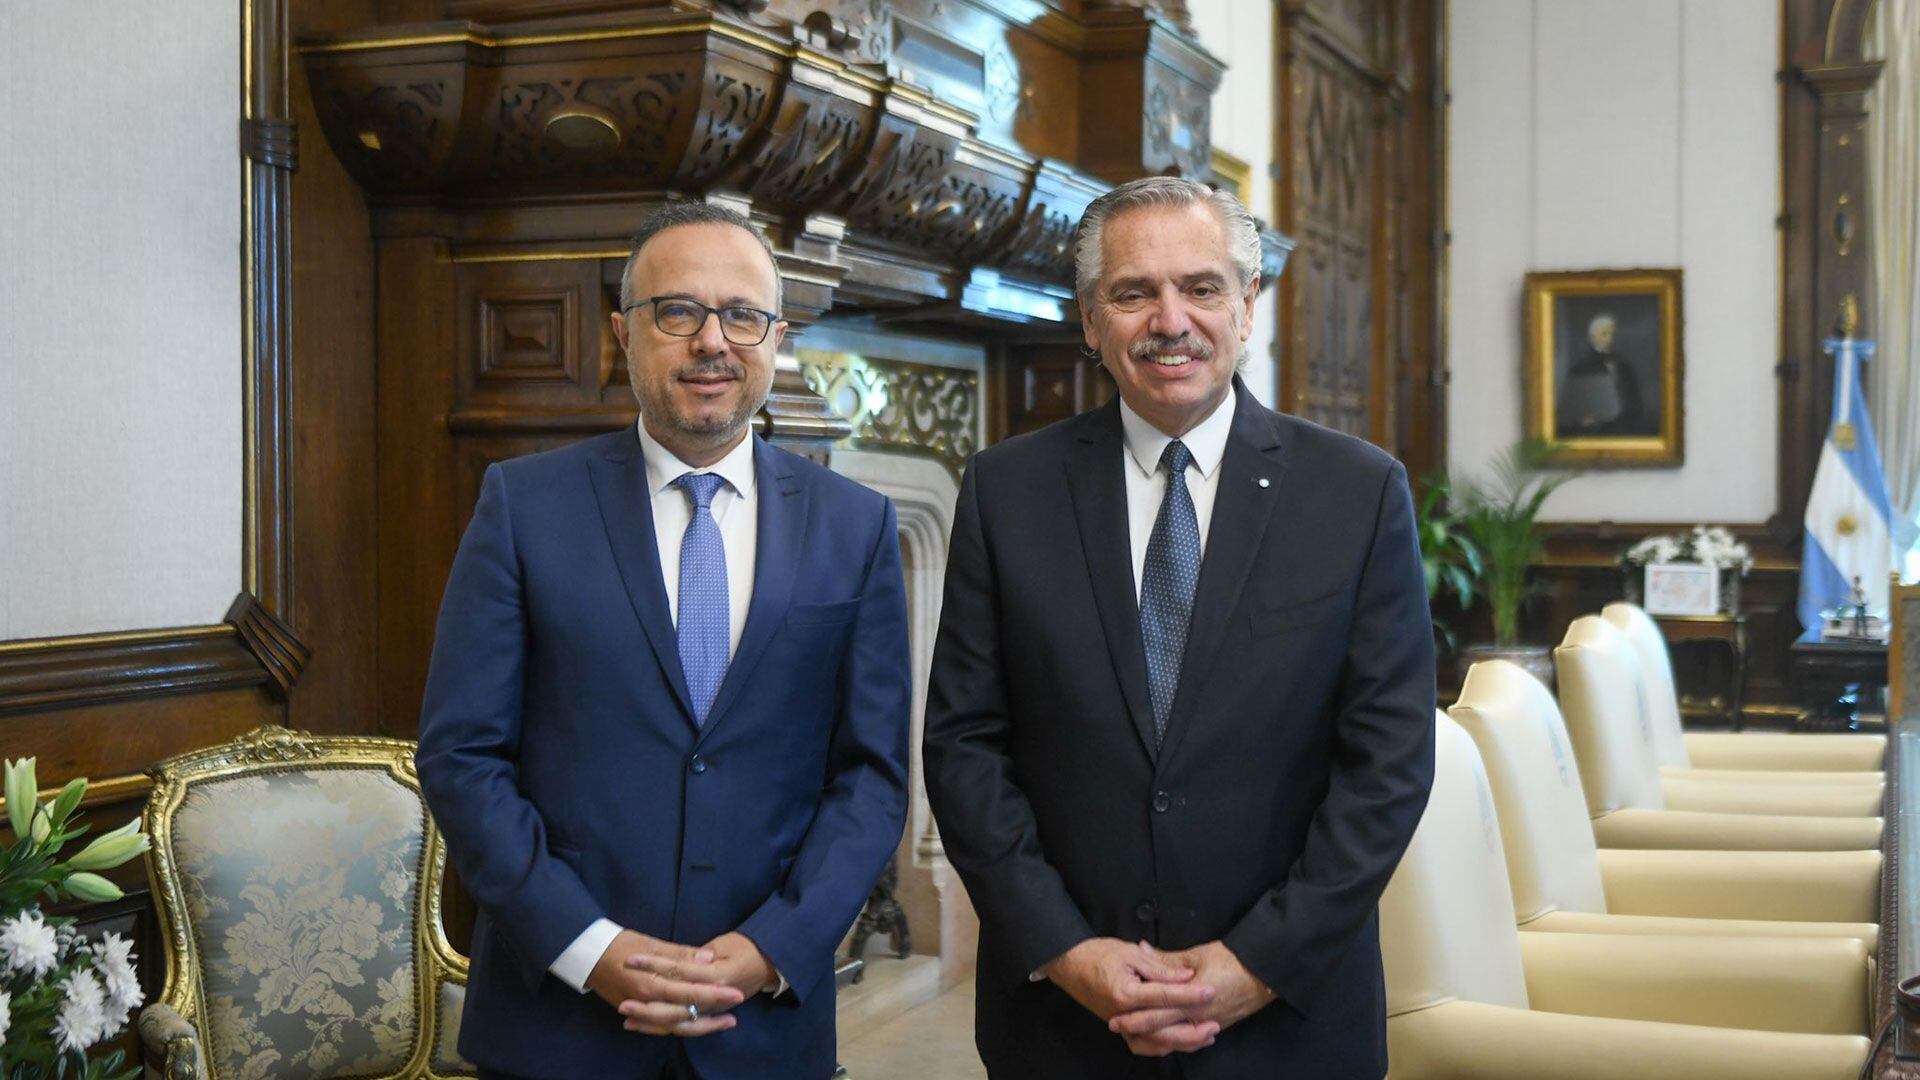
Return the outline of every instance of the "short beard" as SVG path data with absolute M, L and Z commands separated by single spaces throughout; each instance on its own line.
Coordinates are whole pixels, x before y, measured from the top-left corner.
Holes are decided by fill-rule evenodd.
M 671 396 L 663 389 L 657 396 L 648 392 L 630 367 L 630 385 L 638 403 L 643 423 L 653 432 L 671 432 L 683 437 L 689 446 L 711 448 L 727 444 L 737 438 L 764 404 L 765 394 L 744 394 L 738 407 L 729 415 L 713 418 L 695 418 L 676 411 Z M 666 375 L 665 382 L 676 380 L 682 375 L 719 370 L 744 382 L 747 372 L 738 365 L 720 361 L 679 369 Z

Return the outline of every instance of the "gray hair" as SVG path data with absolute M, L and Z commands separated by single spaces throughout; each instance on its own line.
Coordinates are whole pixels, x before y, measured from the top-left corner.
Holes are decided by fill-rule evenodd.
M 745 230 L 757 240 L 773 265 L 775 282 L 774 313 L 780 315 L 783 299 L 783 284 L 774 250 L 764 234 L 744 215 L 730 208 L 697 200 L 674 200 L 666 203 L 647 215 L 632 236 L 630 253 L 622 271 L 619 294 L 620 307 L 623 312 L 634 302 L 632 278 L 633 269 L 645 244 L 660 233 L 675 227 L 699 224 L 721 224 L 734 226 Z
M 1241 290 L 1250 288 L 1260 269 L 1261 247 L 1257 224 L 1245 206 L 1231 194 L 1185 178 L 1155 176 L 1128 181 L 1099 196 L 1088 206 L 1079 225 L 1074 250 L 1077 295 L 1084 301 L 1091 298 L 1102 274 L 1102 243 L 1104 227 L 1110 218 L 1127 210 L 1150 206 L 1180 207 L 1203 202 L 1215 209 L 1224 227 L 1229 254 L 1238 273 Z

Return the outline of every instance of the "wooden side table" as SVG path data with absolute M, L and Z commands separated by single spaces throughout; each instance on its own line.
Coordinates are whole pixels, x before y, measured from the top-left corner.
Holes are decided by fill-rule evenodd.
M 1741 730 L 1745 679 L 1747 668 L 1748 644 L 1745 614 L 1733 615 L 1691 616 L 1652 615 L 1661 629 L 1671 651 L 1683 646 L 1696 647 L 1703 645 L 1725 648 L 1730 654 L 1730 675 L 1724 693 L 1708 698 L 1709 714 L 1724 720 L 1732 732 Z
M 1870 714 L 1888 683 L 1889 646 L 1886 642 L 1845 640 L 1827 641 L 1799 640 L 1790 646 L 1789 680 L 1809 707 L 1802 723 L 1809 730 L 1858 730 L 1863 722 L 1861 706 L 1864 698 Z

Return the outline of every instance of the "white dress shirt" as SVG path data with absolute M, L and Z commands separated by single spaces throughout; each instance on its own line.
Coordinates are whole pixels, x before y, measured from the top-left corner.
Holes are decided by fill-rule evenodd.
M 729 607 L 729 659 L 737 651 L 751 601 L 757 554 L 757 497 L 752 438 L 750 434 L 713 465 L 700 470 L 685 464 L 637 424 L 646 466 L 656 541 L 670 614 L 677 627 L 680 554 L 682 540 L 693 511 L 692 497 L 674 482 L 685 473 L 711 472 L 720 475 L 726 483 L 717 491 L 709 507 L 721 534 L 726 563 Z M 622 928 L 602 917 L 580 934 L 549 967 L 552 974 L 583 994 L 593 969 Z
M 1160 470 L 1160 457 L 1173 438 L 1151 425 L 1122 399 L 1119 406 L 1124 438 L 1123 463 L 1133 575 L 1138 599 L 1151 532 L 1168 486 Z M 1228 394 L 1205 419 L 1180 438 L 1193 456 L 1185 477 L 1196 516 L 1203 557 L 1210 527 L 1210 520 L 1219 484 L 1220 469 L 1237 402 L 1237 391 L 1230 387 Z M 1030 972 L 1028 980 L 1036 982 L 1046 979 L 1043 971 Z
M 1120 407 L 1125 449 L 1123 454 L 1130 543 L 1136 598 L 1139 594 L 1148 544 L 1168 483 L 1160 468 L 1160 458 L 1171 438 L 1136 413 L 1123 399 Z M 1228 394 L 1207 417 L 1180 438 L 1193 456 L 1185 477 L 1197 520 L 1203 556 L 1210 531 L 1210 519 L 1219 485 L 1220 469 L 1236 406 L 1237 391 L 1230 387 Z

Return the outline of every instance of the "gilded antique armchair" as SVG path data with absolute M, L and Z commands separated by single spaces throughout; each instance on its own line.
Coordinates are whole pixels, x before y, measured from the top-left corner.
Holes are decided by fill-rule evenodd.
M 475 1075 L 456 1049 L 468 964 L 448 943 L 440 914 L 445 847 L 420 795 L 412 742 L 388 738 L 316 736 L 267 725 L 220 746 L 177 756 L 157 764 L 143 821 L 154 845 L 146 858 L 168 960 L 164 990 L 139 1018 L 150 1076 L 173 1080 L 254 1080 L 333 1077 L 432 1078 Z

